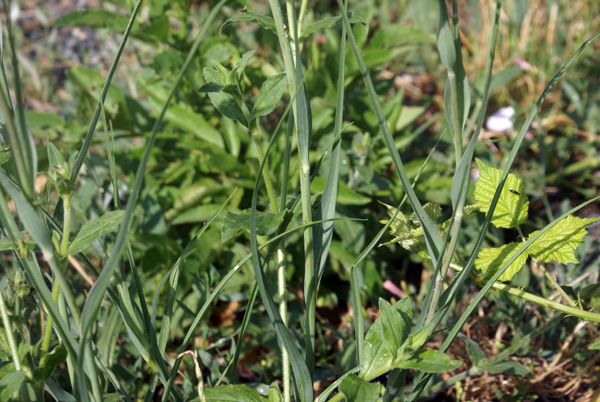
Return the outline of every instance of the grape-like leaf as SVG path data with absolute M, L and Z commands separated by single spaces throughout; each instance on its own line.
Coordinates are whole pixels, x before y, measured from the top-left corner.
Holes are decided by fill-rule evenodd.
M 531 244 L 528 251 L 531 256 L 546 262 L 554 261 L 565 264 L 578 262 L 575 256 L 575 251 L 582 243 L 587 232 L 586 229 L 589 225 L 599 220 L 600 218 L 580 218 L 572 216 L 568 216 L 558 222 Z M 535 235 L 537 231 L 530 234 L 529 238 Z
M 481 250 L 475 263 L 475 266 L 478 271 L 482 272 L 485 278 L 489 278 L 500 268 L 524 245 L 521 243 L 510 243 L 499 248 L 486 248 Z M 528 254 L 527 249 L 505 270 L 498 280 L 503 282 L 510 281 L 521 269 L 527 260 Z
M 529 203 L 524 192 L 524 185 L 521 179 L 520 179 L 513 174 L 509 173 L 492 217 L 492 222 L 496 227 L 509 228 L 513 228 L 526 221 L 528 214 L 528 209 Z M 480 207 L 481 211 L 487 214 L 489 210 L 495 192 L 500 182 L 503 171 L 486 165 L 483 161 L 476 159 L 479 170 L 479 175 L 475 189 L 475 197 Z

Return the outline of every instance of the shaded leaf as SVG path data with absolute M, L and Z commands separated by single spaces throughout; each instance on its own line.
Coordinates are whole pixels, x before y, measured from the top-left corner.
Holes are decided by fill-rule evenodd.
M 205 389 L 204 391 L 206 398 L 206 402 L 265 402 L 266 400 L 255 390 L 243 385 L 229 385 L 223 386 Z
M 480 367 L 484 370 L 490 373 L 495 374 L 504 373 L 512 375 L 521 376 L 526 376 L 531 374 L 529 370 L 525 367 L 517 362 L 513 361 L 501 361 L 491 365 Z
M 251 212 L 249 211 L 238 214 L 235 214 L 227 211 L 225 215 L 222 230 L 222 241 L 227 241 L 236 235 L 239 231 L 244 230 L 250 231 Z M 256 222 L 257 234 L 264 236 L 274 233 L 282 222 L 287 210 L 284 210 L 277 214 L 266 212 L 256 214 Z
M 392 354 L 388 349 L 384 342 L 384 338 L 382 324 L 381 320 L 377 319 L 371 326 L 365 337 L 364 345 L 363 368 L 360 373 L 361 378 L 370 379 L 374 378 L 388 371 L 392 368 Z
M 484 353 L 476 342 L 469 338 L 459 333 L 459 337 L 462 338 L 465 343 L 467 352 L 472 363 L 474 367 L 479 367 L 481 363 L 487 361 L 486 357 Z
M 97 28 L 106 28 L 118 31 L 124 31 L 129 21 L 129 18 L 118 13 L 99 9 L 88 9 L 90 10 L 77 11 L 61 16 L 54 22 L 53 26 L 81 26 Z
M 586 228 L 591 224 L 599 220 L 600 218 L 580 218 L 573 216 L 568 216 L 557 223 L 544 233 L 536 240 L 532 243 L 528 251 L 532 257 L 537 258 L 545 262 L 555 261 L 562 264 L 578 262 L 575 256 L 575 251 L 582 243 L 584 238 L 587 233 Z M 529 238 L 535 235 L 538 231 L 529 234 Z
M 34 377 L 39 383 L 44 383 L 46 380 L 52 373 L 57 366 L 65 361 L 68 355 L 66 348 L 63 343 L 60 343 L 50 352 L 41 355 L 43 360 L 44 360 L 44 364 L 34 370 Z
M 318 31 L 321 31 L 333 27 L 342 21 L 343 17 L 341 16 L 337 16 L 335 17 L 328 17 L 312 23 L 304 28 L 301 33 L 300 37 L 300 41 L 307 38 L 310 35 Z M 368 24 L 365 20 L 353 13 L 348 13 L 350 23 L 362 23 L 368 30 Z
M 384 346 L 385 345 L 392 354 L 392 358 L 396 359 L 398 352 L 408 337 L 411 327 L 411 321 L 407 314 L 391 306 L 388 302 L 381 298 L 379 300 L 379 308 L 382 315 L 377 319 L 381 321 Z
M 338 189 L 336 201 L 338 204 L 345 205 L 364 205 L 370 203 L 371 199 L 360 194 L 349 188 L 346 184 L 342 182 L 338 182 Z M 320 193 L 324 192 L 326 183 L 326 178 L 319 176 L 315 177 L 311 184 L 311 193 Z
M 276 33 L 276 29 L 275 24 L 272 17 L 255 14 L 250 12 L 246 12 L 235 16 L 231 18 L 224 22 L 220 28 L 220 35 L 223 30 L 231 25 L 238 23 L 243 22 L 259 23 L 262 27 Z
M 521 179 L 520 179 L 513 174 L 509 173 L 501 193 L 491 221 L 495 226 L 505 228 L 512 228 L 526 221 L 528 214 L 528 209 L 529 203 L 524 192 L 524 185 Z M 476 159 L 479 170 L 479 175 L 475 189 L 475 197 L 479 205 L 482 212 L 487 213 L 491 204 L 495 192 L 500 182 L 503 170 L 490 167 L 486 165 L 481 159 Z
M 267 78 L 262 85 L 251 114 L 250 120 L 253 120 L 258 117 L 270 114 L 276 107 L 286 89 L 288 84 L 286 73 L 282 73 L 277 75 Z
M 268 401 L 271 402 L 284 402 L 284 400 L 282 395 L 279 389 L 278 382 L 274 382 L 270 385 L 268 393 Z
M 475 263 L 475 268 L 483 273 L 485 278 L 489 278 L 511 258 L 516 252 L 520 250 L 523 245 L 522 243 L 510 243 L 497 248 L 485 248 L 481 250 Z M 503 273 L 498 280 L 504 282 L 510 281 L 521 269 L 527 260 L 529 249 L 528 249 L 519 256 Z
M 83 251 L 86 249 L 104 233 L 116 231 L 120 224 L 124 216 L 125 211 L 111 211 L 98 218 L 92 220 L 83 225 L 69 246 L 67 252 L 69 255 Z
M 4 401 L 8 401 L 15 392 L 17 392 L 26 378 L 26 372 L 22 371 L 16 371 L 7 374 L 0 379 L 0 400 Z
M 380 385 L 377 383 L 370 383 L 354 375 L 346 377 L 340 384 L 339 389 L 344 396 L 347 402 L 376 402 L 380 394 Z
M 414 369 L 429 373 L 435 373 L 453 370 L 459 367 L 462 363 L 461 361 L 451 360 L 449 356 L 442 352 L 434 350 L 422 349 L 415 354 L 411 359 L 394 364 L 395 367 L 400 368 Z

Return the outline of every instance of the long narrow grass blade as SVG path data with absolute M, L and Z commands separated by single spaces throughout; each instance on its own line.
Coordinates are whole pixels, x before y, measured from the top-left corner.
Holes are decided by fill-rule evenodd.
M 366 85 L 369 96 L 387 147 L 389 151 L 409 201 L 423 229 L 428 250 L 434 265 L 436 265 L 439 258 L 443 242 L 441 236 L 435 227 L 431 219 L 424 210 L 412 188 L 400 156 L 397 150 L 387 122 L 384 116 L 383 111 L 368 71 L 357 44 L 356 40 L 352 31 L 348 17 L 343 11 L 342 15 L 350 43 L 364 81 Z M 341 0 L 337 0 L 340 9 L 344 10 Z
M 316 220 L 329 219 L 334 218 L 336 207 L 337 191 L 341 158 L 341 137 L 333 144 L 325 187 L 318 210 L 315 217 Z M 318 292 L 319 285 L 323 274 L 333 234 L 333 224 L 316 225 L 313 232 L 314 238 L 313 240 L 316 275 L 316 292 Z M 345 80 L 346 29 L 343 25 L 340 43 L 338 75 L 337 98 L 334 128 L 334 137 L 342 131 Z
M 141 160 L 136 173 L 134 185 L 128 201 L 126 210 L 121 227 L 117 235 L 114 248 L 103 270 L 91 290 L 82 314 L 82 344 L 86 341 L 105 294 L 107 288 L 121 257 L 122 252 L 127 242 L 128 232 L 133 216 L 133 211 L 136 205 L 141 189 L 145 172 L 146 166 L 160 127 L 171 99 L 186 70 L 194 56 L 208 29 L 211 25 L 218 12 L 225 2 L 225 0 L 221 0 L 218 4 L 214 6 L 192 46 L 182 67 L 169 92 L 167 99 L 153 128 L 152 133 L 146 144 L 144 153 Z
M 8 40 L 10 45 L 15 97 L 16 104 L 11 108 L 10 94 L 7 87 L 3 86 L 2 87 L 4 93 L 0 94 L 0 105 L 4 118 L 10 146 L 14 159 L 19 180 L 19 185 L 27 199 L 31 200 L 35 197 L 34 190 L 34 183 L 37 172 L 37 156 L 32 136 L 27 127 L 23 99 L 18 57 L 14 37 L 8 4 L 7 0 L 3 0 L 6 19 L 6 25 L 8 36 Z

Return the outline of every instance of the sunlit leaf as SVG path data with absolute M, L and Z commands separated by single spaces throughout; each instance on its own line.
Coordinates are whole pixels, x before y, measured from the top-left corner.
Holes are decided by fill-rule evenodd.
M 376 402 L 380 394 L 380 385 L 377 383 L 370 383 L 354 375 L 352 375 L 347 377 L 341 382 L 339 387 L 340 391 L 344 396 L 346 401 L 353 402 Z
M 104 233 L 111 232 L 115 232 L 121 223 L 124 216 L 124 211 L 118 210 L 120 211 L 111 211 L 100 217 L 90 221 L 84 224 L 71 243 L 68 248 L 67 254 L 74 254 L 85 250 Z
M 495 226 L 505 228 L 512 228 L 526 221 L 528 214 L 528 209 L 529 203 L 524 192 L 524 185 L 521 179 L 520 179 L 513 174 L 509 173 L 501 193 L 491 221 Z M 487 213 L 489 209 L 496 190 L 499 184 L 503 171 L 486 165 L 481 159 L 476 159 L 479 170 L 479 175 L 475 189 L 475 197 L 479 205 L 482 212 Z
M 520 249 L 524 245 L 521 243 L 510 243 L 497 248 L 486 248 L 481 250 L 475 263 L 475 266 L 477 270 L 483 273 L 486 278 L 491 276 Z M 509 281 L 518 273 L 525 263 L 527 259 L 529 250 L 526 250 L 507 268 L 499 278 L 499 281 Z
M 587 232 L 586 229 L 589 225 L 599 220 L 600 218 L 580 218 L 573 216 L 568 216 L 557 223 L 532 243 L 528 251 L 532 256 L 546 262 L 555 261 L 562 264 L 578 262 L 575 256 L 575 251 L 582 243 Z M 535 235 L 537 231 L 530 234 L 529 238 Z

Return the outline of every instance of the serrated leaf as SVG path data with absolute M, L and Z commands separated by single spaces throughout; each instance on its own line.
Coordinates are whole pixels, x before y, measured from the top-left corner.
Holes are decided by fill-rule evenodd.
M 495 209 L 491 222 L 497 227 L 508 228 L 513 228 L 526 221 L 528 214 L 528 209 L 529 203 L 524 192 L 524 185 L 521 179 L 520 179 L 513 174 L 509 173 Z M 495 192 L 500 182 L 503 171 L 486 165 L 481 159 L 476 159 L 479 170 L 479 176 L 475 188 L 475 197 L 480 207 L 481 211 L 487 214 L 489 210 Z
M 276 107 L 287 87 L 288 83 L 285 72 L 277 75 L 267 78 L 262 85 L 251 114 L 250 120 L 254 120 L 256 118 L 270 114 Z
M 475 266 L 477 270 L 483 273 L 485 278 L 491 277 L 497 270 L 503 266 L 505 262 L 513 256 L 524 245 L 521 243 L 510 243 L 498 248 L 486 248 L 481 250 L 475 263 Z M 528 249 L 519 256 L 503 273 L 498 280 L 504 282 L 510 281 L 521 269 L 527 260 L 529 249 Z
M 274 21 L 272 17 L 256 14 L 249 12 L 245 12 L 229 19 L 224 22 L 220 28 L 220 35 L 223 30 L 231 25 L 242 22 L 246 22 L 259 23 L 264 28 L 269 30 L 273 32 L 273 33 L 277 33 Z
M 340 392 L 344 395 L 346 402 L 376 402 L 380 394 L 380 385 L 377 383 L 370 383 L 354 375 L 352 375 L 343 379 L 339 386 Z
M 423 208 L 427 214 L 436 225 L 437 222 L 442 215 L 442 209 L 440 205 L 435 203 L 426 203 Z M 410 219 L 413 224 L 420 227 L 420 223 L 415 213 L 410 215 Z
M 239 214 L 235 214 L 227 211 L 225 215 L 221 235 L 223 243 L 235 236 L 239 231 L 244 230 L 250 231 L 251 212 L 247 211 Z M 277 214 L 266 212 L 256 214 L 256 222 L 257 234 L 264 236 L 269 235 L 274 233 L 282 222 L 287 210 L 284 210 Z
M 90 221 L 83 225 L 69 246 L 67 252 L 68 255 L 80 252 L 86 249 L 104 233 L 116 231 L 123 218 L 125 211 L 120 210 L 109 212 L 100 217 Z
M 457 369 L 462 363 L 461 361 L 453 360 L 446 354 L 435 350 L 422 349 L 415 354 L 411 359 L 394 364 L 395 367 L 400 368 L 414 369 L 429 373 L 437 373 Z
M 323 18 L 305 27 L 302 31 L 300 37 L 300 41 L 306 38 L 310 35 L 318 31 L 319 31 L 334 27 L 338 23 L 342 22 L 343 17 L 341 15 L 336 17 L 331 17 Z M 368 24 L 365 20 L 353 13 L 348 13 L 350 23 L 362 23 L 368 30 Z
M 558 222 L 532 243 L 528 250 L 530 255 L 545 262 L 555 261 L 562 264 L 578 262 L 575 256 L 575 251 L 582 243 L 587 232 L 586 229 L 589 225 L 599 220 L 600 218 L 580 218 L 573 216 L 568 216 Z M 529 238 L 535 235 L 537 231 L 530 234 Z
M 404 343 L 408 338 L 411 328 L 411 320 L 406 313 L 395 308 L 382 298 L 379 298 L 379 307 L 381 315 L 378 319 L 381 323 L 382 327 L 383 341 L 385 346 L 392 354 L 392 359 L 396 359 L 398 352 Z
M 266 402 L 267 400 L 260 395 L 257 391 L 243 385 L 229 385 L 225 386 L 210 388 L 204 390 L 206 402 Z

